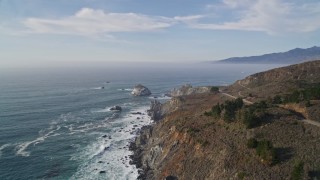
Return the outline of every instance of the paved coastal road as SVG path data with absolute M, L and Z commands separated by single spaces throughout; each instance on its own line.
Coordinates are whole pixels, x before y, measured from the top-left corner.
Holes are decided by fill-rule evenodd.
M 220 91 L 220 93 L 224 95 L 234 99 L 239 98 L 232 95 L 225 93 L 224 93 Z M 245 99 L 243 99 L 243 102 L 247 104 L 252 104 L 254 103 Z

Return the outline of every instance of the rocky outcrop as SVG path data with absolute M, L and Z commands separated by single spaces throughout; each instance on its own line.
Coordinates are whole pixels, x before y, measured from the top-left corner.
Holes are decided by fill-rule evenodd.
M 193 85 L 187 84 L 185 85 L 184 85 L 178 88 L 174 88 L 169 94 L 171 97 L 175 97 L 189 95 L 204 93 L 209 93 L 211 89 L 211 86 L 194 87 L 191 86 Z
M 151 101 L 151 105 L 149 110 L 148 111 L 148 115 L 150 116 L 152 120 L 156 121 L 160 120 L 163 116 L 162 109 L 162 105 L 159 101 L 155 100 L 152 100 L 154 101 Z
M 180 106 L 184 100 L 184 98 L 182 97 L 175 97 L 162 104 L 157 100 L 152 100 L 151 103 L 150 109 L 147 111 L 152 120 L 156 121 L 156 122 L 160 120 L 168 114 L 179 109 Z
M 147 96 L 151 95 L 151 91 L 146 87 L 140 84 L 136 85 L 131 93 L 132 95 L 137 96 Z

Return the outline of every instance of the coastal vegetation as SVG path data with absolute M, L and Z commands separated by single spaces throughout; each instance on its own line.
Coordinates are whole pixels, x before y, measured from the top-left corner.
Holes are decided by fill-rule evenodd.
M 278 95 L 274 96 L 273 101 L 273 103 L 278 104 L 292 103 L 296 103 L 305 102 L 306 104 L 306 106 L 310 106 L 310 100 L 320 100 L 320 86 L 319 84 L 313 87 L 306 88 L 299 90 L 295 90 L 291 93 L 283 95 Z
M 262 121 L 263 118 L 267 115 L 266 110 L 268 106 L 266 101 L 261 101 L 248 106 L 245 106 L 242 99 L 238 98 L 234 100 L 228 100 L 221 104 L 217 104 L 213 106 L 209 112 L 204 112 L 204 115 L 209 116 L 211 116 L 216 119 L 220 119 L 221 118 L 227 123 L 238 121 L 242 122 L 248 129 L 253 128 L 260 125 Z

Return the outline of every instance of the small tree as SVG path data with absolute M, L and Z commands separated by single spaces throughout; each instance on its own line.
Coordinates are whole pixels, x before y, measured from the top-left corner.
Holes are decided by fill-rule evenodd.
M 291 174 L 291 179 L 294 180 L 299 180 L 303 179 L 304 169 L 304 163 L 301 161 L 297 162 L 294 166 L 294 168 Z
M 272 143 L 269 141 L 263 140 L 259 142 L 258 143 L 256 148 L 256 152 L 258 156 L 260 156 L 263 161 L 264 162 L 270 165 L 275 162 L 275 156 L 276 158 L 275 149 L 273 147 Z
M 212 115 L 217 118 L 220 118 L 221 114 L 222 111 L 219 102 L 218 104 L 212 107 Z
M 275 104 L 281 104 L 282 103 L 282 99 L 281 96 L 277 95 L 274 97 L 272 102 Z
M 311 104 L 310 100 L 307 100 L 305 104 L 306 107 L 310 107 L 311 105 Z
M 258 117 L 257 117 L 252 109 L 248 109 L 250 110 L 244 110 L 243 113 L 242 120 L 246 127 L 249 128 L 253 128 L 259 125 L 260 122 L 259 121 Z
M 258 141 L 254 138 L 250 138 L 247 142 L 247 147 L 250 148 L 256 148 L 258 144 Z
M 219 87 L 212 86 L 210 90 L 212 92 L 219 92 Z
M 242 108 L 243 104 L 244 105 L 242 98 L 238 98 L 234 101 L 235 107 L 235 109 L 239 109 Z

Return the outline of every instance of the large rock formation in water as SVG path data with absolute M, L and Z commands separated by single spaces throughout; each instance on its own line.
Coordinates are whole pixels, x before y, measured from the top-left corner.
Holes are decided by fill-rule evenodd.
M 140 84 L 136 85 L 131 93 L 132 95 L 137 96 L 147 96 L 151 95 L 151 91 L 146 87 Z

